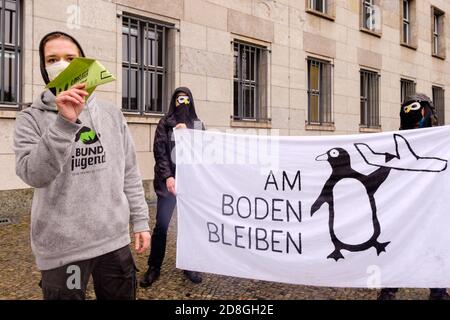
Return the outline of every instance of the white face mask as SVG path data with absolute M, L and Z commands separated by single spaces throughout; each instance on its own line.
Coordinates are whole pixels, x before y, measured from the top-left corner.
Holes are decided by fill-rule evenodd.
M 45 68 L 49 77 L 50 81 L 54 80 L 56 77 L 70 65 L 70 63 L 64 60 L 61 60 Z

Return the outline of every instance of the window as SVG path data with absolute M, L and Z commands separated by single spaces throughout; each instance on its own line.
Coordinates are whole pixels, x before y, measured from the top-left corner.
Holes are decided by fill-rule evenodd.
M 361 99 L 361 126 L 368 127 L 379 127 L 380 122 L 379 121 L 379 73 L 365 70 L 361 70 L 360 73 Z
M 327 6 L 327 0 L 308 0 L 308 8 L 315 11 L 326 14 L 328 13 Z
M 379 4 L 379 0 L 361 0 L 361 26 L 362 30 L 364 30 L 376 33 L 381 33 L 381 10 Z
M 172 27 L 150 21 L 130 16 L 123 16 L 122 45 L 123 66 L 122 71 L 122 109 L 127 112 L 144 113 L 163 113 L 166 109 L 166 77 L 167 73 L 166 52 L 166 38 L 167 30 Z
M 434 14 L 434 19 L 433 38 L 433 47 L 434 51 L 433 52 L 434 54 L 438 54 L 439 52 L 439 16 L 435 15 Z
M 233 43 L 234 49 L 234 109 L 233 118 L 236 120 L 267 120 L 267 115 L 266 94 L 265 85 L 267 74 L 265 70 L 266 62 L 266 48 L 253 45 L 247 43 L 234 41 Z
M 406 44 L 410 44 L 411 42 L 411 22 L 410 18 L 411 14 L 410 7 L 410 1 L 408 0 L 403 0 L 403 26 L 402 31 L 403 29 L 402 37 L 402 41 Z
M 400 11 L 401 15 L 400 24 L 400 43 L 405 46 L 415 49 L 417 48 L 417 42 L 418 44 L 417 36 L 418 32 L 417 28 L 417 24 L 416 11 L 417 11 L 416 4 L 416 0 L 400 0 Z
M 414 81 L 405 79 L 401 79 L 401 103 L 403 103 L 407 97 L 416 93 L 416 84 Z
M 330 62 L 325 61 L 312 58 L 308 58 L 308 120 L 309 124 L 328 124 L 332 123 L 332 66 Z
M 334 0 L 305 0 L 305 4 L 306 12 L 310 14 L 316 15 L 329 20 L 333 21 L 335 20 L 336 12 L 336 1 Z
M 21 57 L 20 36 L 21 31 L 20 28 L 20 1 L 10 0 L 0 0 L 0 104 L 5 105 L 16 105 L 19 103 L 20 87 L 20 61 Z
M 444 16 L 445 18 L 444 12 L 432 6 L 432 55 L 439 57 L 445 57 L 445 49 L 444 20 Z
M 433 102 L 435 106 L 438 120 L 438 125 L 441 126 L 445 125 L 445 92 L 443 88 L 438 86 L 433 86 L 432 88 Z

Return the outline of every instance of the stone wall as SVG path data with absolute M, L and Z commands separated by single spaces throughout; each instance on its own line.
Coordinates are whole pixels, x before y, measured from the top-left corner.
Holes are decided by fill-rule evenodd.
M 168 69 L 168 92 L 179 86 L 187 86 L 192 89 L 199 114 L 207 127 L 220 129 L 249 127 L 230 120 L 233 109 L 233 40 L 243 40 L 267 47 L 271 53 L 267 55 L 267 84 L 270 124 L 262 126 L 254 125 L 249 126 L 277 129 L 284 135 L 356 134 L 360 132 L 360 115 L 359 72 L 362 67 L 381 73 L 380 96 L 381 123 L 383 131 L 397 130 L 400 95 L 400 78 L 405 77 L 417 81 L 417 90 L 431 95 L 431 85 L 440 85 L 448 88 L 450 81 L 450 62 L 431 56 L 431 4 L 450 14 L 450 2 L 442 0 L 415 1 L 417 27 L 413 30 L 418 48 L 400 46 L 400 0 L 379 1 L 383 5 L 381 33 L 376 35 L 360 31 L 360 0 L 332 0 L 332 17 L 325 18 L 306 11 L 304 0 L 149 0 L 24 0 L 23 69 L 23 102 L 30 102 L 44 89 L 39 69 L 38 44 L 42 36 L 51 31 L 61 30 L 76 36 L 88 56 L 97 58 L 110 70 L 117 75 L 117 81 L 101 87 L 96 91 L 99 98 L 113 102 L 121 107 L 122 75 L 121 13 L 126 12 L 173 24 L 177 30 L 170 31 L 168 46 L 170 57 Z M 307 65 L 306 58 L 310 56 L 327 59 L 334 64 L 333 112 L 335 131 L 306 127 L 307 111 Z M 28 187 L 16 177 L 14 170 L 14 156 L 11 146 L 16 111 L 0 108 L 0 190 L 23 189 Z M 154 163 L 152 148 L 154 133 L 159 117 L 126 116 L 135 142 L 143 180 L 152 180 Z M 70 9 L 79 7 L 80 11 L 80 25 L 73 25 Z M 450 95 L 446 93 L 447 114 L 450 110 Z M 445 36 L 450 36 L 447 22 Z

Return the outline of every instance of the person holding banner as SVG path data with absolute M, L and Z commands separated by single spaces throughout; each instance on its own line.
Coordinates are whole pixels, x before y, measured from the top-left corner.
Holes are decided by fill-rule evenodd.
M 431 127 L 436 123 L 435 107 L 430 98 L 424 94 L 418 93 L 406 98 L 401 107 L 400 116 L 400 130 L 407 130 Z M 431 288 L 429 298 L 431 300 L 450 300 L 450 296 L 445 288 Z M 378 300 L 394 300 L 399 288 L 383 288 L 378 295 Z
M 157 195 L 157 209 L 156 222 L 151 241 L 151 251 L 148 261 L 148 269 L 143 276 L 140 282 L 140 287 L 147 288 L 160 277 L 160 270 L 165 256 L 167 233 L 171 218 L 176 205 L 175 175 L 176 169 L 175 162 L 173 158 L 174 153 L 175 141 L 173 135 L 173 129 L 187 128 L 191 129 L 204 130 L 204 126 L 196 114 L 194 100 L 190 89 L 184 87 L 180 87 L 174 91 L 171 99 L 168 113 L 162 118 L 157 126 L 154 143 L 154 147 L 155 167 L 154 188 Z M 184 270 L 184 275 L 192 282 L 197 284 L 202 282 L 201 273 Z
M 92 274 L 97 299 L 131 300 L 136 298 L 136 268 L 130 248 L 129 224 L 133 227 L 137 253 L 143 253 L 149 246 L 150 238 L 148 208 L 138 167 L 134 145 L 128 127 L 120 109 L 112 105 L 97 101 L 94 94 L 89 97 L 87 85 L 77 84 L 55 96 L 55 90 L 47 90 L 40 94 L 31 107 L 24 110 L 17 117 L 14 136 L 14 149 L 16 157 L 16 173 L 23 181 L 35 188 L 31 217 L 31 244 L 38 268 L 42 274 L 41 286 L 44 300 L 84 300 L 89 279 Z M 42 39 L 39 49 L 42 76 L 46 85 L 67 68 L 73 59 L 84 56 L 81 46 L 72 36 L 61 32 L 52 32 Z M 79 75 L 74 73 L 72 81 Z

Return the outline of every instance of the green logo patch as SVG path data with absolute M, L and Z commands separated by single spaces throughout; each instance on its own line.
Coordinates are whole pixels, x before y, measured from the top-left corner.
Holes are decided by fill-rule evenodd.
M 98 137 L 96 133 L 93 129 L 86 127 L 84 127 L 77 133 L 76 137 L 75 142 L 81 141 L 83 144 L 88 145 L 93 144 L 99 141 Z

